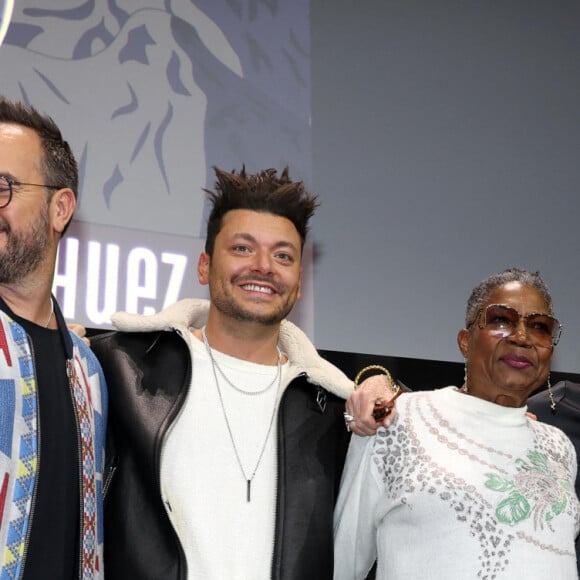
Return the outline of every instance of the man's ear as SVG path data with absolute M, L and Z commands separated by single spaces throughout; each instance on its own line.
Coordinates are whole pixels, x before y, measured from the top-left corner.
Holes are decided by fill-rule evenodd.
M 76 207 L 76 198 L 73 192 L 70 188 L 65 188 L 55 191 L 50 200 L 50 215 L 52 225 L 55 231 L 62 235 L 67 225 L 72 218 Z
M 206 252 L 202 252 L 199 257 L 198 262 L 197 270 L 199 283 L 206 286 L 209 282 L 210 256 Z
M 460 350 L 464 358 L 468 358 L 467 357 L 469 350 L 469 346 L 471 338 L 471 333 L 468 329 L 464 328 L 458 332 L 457 338 L 457 342 Z

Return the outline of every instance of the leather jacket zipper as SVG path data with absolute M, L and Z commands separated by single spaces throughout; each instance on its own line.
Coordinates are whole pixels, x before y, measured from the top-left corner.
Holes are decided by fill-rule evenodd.
M 103 486 L 103 501 L 107 498 L 108 492 L 117 469 L 117 464 L 112 464 L 114 465 L 109 466 L 105 480 Z
M 183 408 L 183 402 L 187 396 L 191 387 L 192 375 L 192 357 L 187 339 L 183 335 L 180 329 L 174 327 L 173 331 L 177 333 L 186 344 L 189 353 L 190 361 L 190 367 L 185 388 L 182 397 L 179 402 L 174 405 L 179 408 L 168 422 L 160 436 L 158 450 L 156 453 L 157 464 L 155 468 L 157 490 L 166 515 L 174 532 L 183 565 L 180 574 L 180 578 L 187 578 L 187 563 L 186 558 L 179 535 L 176 529 L 171 515 L 172 509 L 170 503 L 163 498 L 161 479 L 162 460 L 165 443 L 171 429 L 180 413 Z
M 279 484 L 281 474 L 284 481 L 284 475 L 282 472 L 285 468 L 283 447 L 280 442 L 280 438 L 282 433 L 281 422 L 281 416 L 283 403 L 289 388 L 285 388 L 278 407 L 277 428 L 276 438 L 277 446 L 277 462 L 275 479 L 276 491 L 276 498 L 274 520 L 274 535 L 272 543 L 272 561 L 271 565 L 272 579 L 274 580 L 280 577 L 278 569 L 278 561 L 277 554 L 279 543 L 278 539 L 281 535 L 280 526 L 280 519 L 281 492 Z M 287 386 L 295 379 L 301 377 L 306 376 L 306 372 L 302 371 L 296 375 L 293 379 L 291 379 Z

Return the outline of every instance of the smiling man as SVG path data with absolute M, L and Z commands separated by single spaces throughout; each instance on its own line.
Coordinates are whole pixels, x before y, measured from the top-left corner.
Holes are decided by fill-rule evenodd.
M 117 469 L 107 496 L 105 560 L 108 578 L 173 579 L 197 578 L 234 579 L 331 579 L 333 570 L 332 517 L 348 439 L 343 420 L 344 400 L 352 390 L 352 381 L 321 357 L 302 331 L 285 319 L 300 296 L 302 251 L 310 219 L 316 207 L 316 199 L 306 192 L 301 182 L 291 182 L 286 169 L 279 176 L 273 168 L 248 176 L 245 171 L 228 173 L 216 168 L 216 188 L 208 193 L 213 207 L 208 223 L 206 245 L 198 264 L 199 281 L 209 286 L 210 300 L 184 300 L 153 316 L 118 314 L 113 321 L 121 331 L 94 339 L 93 345 L 110 380 L 112 459 Z
M 78 185 L 78 166 L 71 149 L 53 120 L 29 106 L 0 97 L 0 550 L 0 577 L 26 580 L 43 578 L 91 580 L 103 577 L 102 547 L 102 500 L 106 410 L 106 390 L 101 370 L 93 354 L 80 338 L 69 332 L 55 298 L 51 295 L 58 245 L 75 211 Z

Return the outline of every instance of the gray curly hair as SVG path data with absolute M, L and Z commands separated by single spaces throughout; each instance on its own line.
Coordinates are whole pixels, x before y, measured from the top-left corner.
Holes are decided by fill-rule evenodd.
M 467 303 L 465 322 L 467 328 L 472 325 L 476 318 L 478 313 L 485 303 L 491 292 L 496 288 L 510 282 L 520 282 L 521 284 L 530 286 L 536 289 L 541 293 L 549 308 L 550 314 L 553 314 L 552 298 L 548 287 L 538 272 L 531 272 L 523 269 L 515 268 L 510 268 L 501 272 L 491 275 L 480 282 L 472 291 Z

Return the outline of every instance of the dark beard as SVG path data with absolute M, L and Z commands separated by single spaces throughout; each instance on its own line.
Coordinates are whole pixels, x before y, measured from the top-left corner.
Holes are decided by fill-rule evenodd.
M 295 299 L 289 299 L 281 305 L 276 311 L 266 314 L 262 314 L 247 310 L 236 302 L 234 298 L 222 287 L 214 288 L 213 292 L 210 284 L 210 295 L 213 305 L 221 312 L 231 318 L 243 322 L 254 322 L 269 326 L 279 324 L 282 320 L 286 318 L 291 311 L 296 301 Z M 267 277 L 253 275 L 252 277 L 244 276 L 237 276 L 232 279 L 232 285 L 241 284 L 245 282 L 259 283 L 261 282 L 273 285 L 280 294 L 284 293 L 286 289 L 278 285 L 274 281 Z
M 280 307 L 277 311 L 265 315 L 248 311 L 237 304 L 232 300 L 223 299 L 221 296 L 216 299 L 212 297 L 212 304 L 222 313 L 236 320 L 243 322 L 254 322 L 269 326 L 279 324 L 289 314 L 293 307 L 293 304 L 290 305 L 286 304 Z
M 0 231 L 6 232 L 6 248 L 0 252 L 0 284 L 15 284 L 39 267 L 46 257 L 49 234 L 48 204 L 46 204 L 38 219 L 26 233 L 13 233 L 7 224 L 0 224 Z

